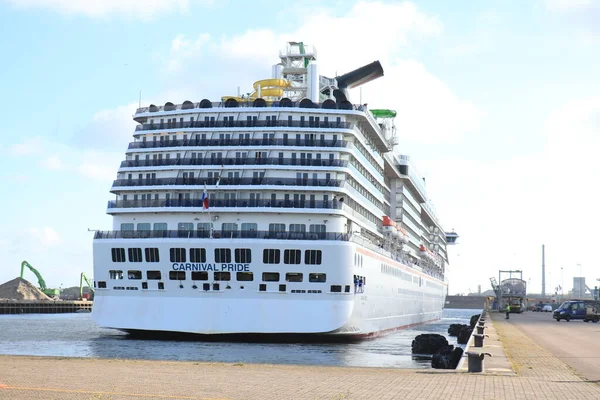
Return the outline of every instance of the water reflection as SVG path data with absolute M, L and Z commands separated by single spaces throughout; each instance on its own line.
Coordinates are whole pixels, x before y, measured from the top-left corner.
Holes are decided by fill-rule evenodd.
M 429 358 L 414 357 L 411 353 L 411 343 L 415 336 L 421 333 L 438 333 L 446 335 L 446 331 L 450 323 L 467 323 L 471 315 L 476 314 L 477 310 L 449 310 L 444 311 L 443 318 L 438 322 L 410 329 L 398 331 L 382 337 L 351 343 L 268 343 L 186 341 L 166 341 L 133 339 L 121 332 L 97 327 L 89 314 L 17 315 L 0 316 L 0 354 L 113 358 L 164 360 L 181 360 L 207 362 L 231 362 L 374 367 L 409 368 L 430 368 Z M 448 338 L 451 344 L 456 344 L 455 338 Z

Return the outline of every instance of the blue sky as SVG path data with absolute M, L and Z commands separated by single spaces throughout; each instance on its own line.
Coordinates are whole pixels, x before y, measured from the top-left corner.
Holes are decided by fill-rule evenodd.
M 20 262 L 25 259 L 40 269 L 50 286 L 77 285 L 79 272 L 92 273 L 92 235 L 87 229 L 111 229 L 111 219 L 105 215 L 106 201 L 113 197 L 108 191 L 135 125 L 131 119 L 141 89 L 143 105 L 212 98 L 235 93 L 238 85 L 248 92 L 253 81 L 267 76 L 286 40 L 302 40 L 317 46 L 322 75 L 334 76 L 379 58 L 386 76 L 363 87 L 363 100 L 371 106 L 397 109 L 400 144 L 397 151 L 411 155 L 419 170 L 426 176 L 428 191 L 447 230 L 454 228 L 461 236 L 460 245 L 453 249 L 451 292 L 468 292 L 481 284 L 485 290 L 499 269 L 522 268 L 534 291 L 540 289 L 541 243 L 547 246 L 547 290 L 561 284 L 569 289 L 569 278 L 581 270 L 592 287 L 599 276 L 594 234 L 599 222 L 596 150 L 600 144 L 600 53 L 599 2 L 590 0 L 526 0 L 383 2 L 321 1 L 283 2 L 209 1 L 107 0 L 100 2 L 53 0 L 0 0 L 0 106 L 6 116 L 0 128 L 0 182 L 6 193 L 0 199 L 4 215 L 0 230 L 0 283 L 18 276 Z

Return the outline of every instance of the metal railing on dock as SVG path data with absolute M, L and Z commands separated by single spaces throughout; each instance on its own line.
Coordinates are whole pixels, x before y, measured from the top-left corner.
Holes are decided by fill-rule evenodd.
M 66 313 L 91 312 L 93 304 L 93 301 L 44 301 L 10 300 L 0 300 L 0 315 L 5 314 L 45 314 Z

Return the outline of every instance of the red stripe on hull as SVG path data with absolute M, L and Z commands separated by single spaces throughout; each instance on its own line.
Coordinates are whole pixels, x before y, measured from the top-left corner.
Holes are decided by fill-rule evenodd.
M 358 334 L 348 334 L 343 336 L 349 336 L 362 339 L 373 339 L 390 333 L 395 331 L 407 329 L 417 326 L 422 325 L 440 320 L 440 318 L 436 318 L 434 319 L 417 323 L 409 324 L 387 329 L 380 331 L 368 333 Z

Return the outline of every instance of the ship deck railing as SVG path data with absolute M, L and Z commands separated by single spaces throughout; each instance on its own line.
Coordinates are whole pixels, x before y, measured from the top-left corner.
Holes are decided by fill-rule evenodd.
M 349 241 L 352 235 L 346 233 L 326 232 L 284 232 L 266 231 L 250 230 L 246 231 L 220 230 L 207 230 L 145 230 L 131 231 L 127 230 L 107 231 L 96 231 L 94 239 L 131 239 L 154 238 L 201 239 L 264 239 L 287 240 L 318 240 L 341 241 Z
M 343 167 L 347 167 L 349 161 L 337 159 L 319 159 L 297 158 L 262 157 L 250 158 L 249 157 L 243 158 L 231 157 L 223 158 L 219 157 L 209 158 L 178 158 L 142 160 L 126 160 L 121 163 L 120 168 L 135 167 L 149 167 L 166 166 L 189 165 L 195 165 L 199 166 L 204 165 L 268 165 L 305 166 Z
M 245 121 L 241 120 L 235 121 L 216 121 L 174 121 L 170 122 L 140 124 L 136 126 L 136 131 L 147 131 L 154 130 L 177 129 L 202 128 L 241 128 L 264 127 L 279 127 L 302 128 L 326 128 L 351 129 L 357 125 L 347 122 L 328 121 L 328 122 L 323 121 L 315 122 L 317 121 L 279 120 L 257 120 Z
M 362 110 L 366 107 L 362 105 L 356 105 L 347 101 L 339 103 L 329 102 L 318 103 L 302 101 L 297 102 L 289 100 L 275 101 L 270 103 L 266 102 L 249 101 L 236 101 L 212 102 L 206 99 L 200 102 L 195 103 L 188 101 L 181 104 L 170 104 L 163 106 L 157 106 L 153 105 L 146 107 L 141 107 L 136 110 L 136 114 L 147 113 L 170 111 L 198 109 L 225 108 L 270 108 L 274 107 L 289 108 L 329 109 L 333 110 L 337 109 L 342 110 Z
M 164 185 L 214 185 L 218 184 L 223 186 L 232 185 L 267 185 L 290 186 L 305 186 L 328 187 L 341 187 L 345 181 L 334 179 L 291 178 L 266 178 L 268 177 L 258 178 L 251 177 L 245 178 L 231 178 L 225 177 L 221 178 L 211 177 L 172 177 L 170 178 L 130 179 L 118 179 L 113 182 L 113 187 L 161 186 Z
M 258 207 L 277 208 L 304 208 L 327 209 L 333 209 L 342 210 L 344 203 L 340 201 L 326 200 L 289 200 L 251 199 L 210 199 L 210 207 L 216 208 L 219 207 L 227 207 L 250 208 Z M 112 200 L 108 202 L 108 209 L 121 208 L 137 208 L 160 207 L 194 207 L 203 208 L 204 204 L 201 199 L 143 199 L 141 200 Z
M 179 147 L 191 147 L 195 146 L 202 147 L 216 146 L 214 147 L 231 146 L 286 146 L 342 148 L 348 147 L 348 142 L 341 140 L 300 139 L 291 138 L 289 139 L 280 138 L 258 139 L 202 139 L 198 138 L 190 139 L 166 140 L 161 135 L 162 140 L 142 141 L 131 142 L 128 147 L 129 149 L 148 148 Z

